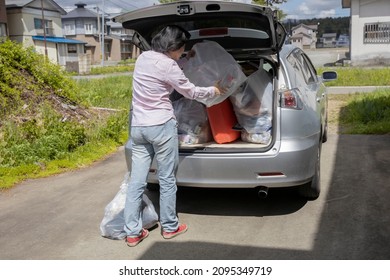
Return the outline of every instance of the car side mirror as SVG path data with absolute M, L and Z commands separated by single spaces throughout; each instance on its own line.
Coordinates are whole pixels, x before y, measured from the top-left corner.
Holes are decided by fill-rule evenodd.
M 337 72 L 333 71 L 326 71 L 322 73 L 322 79 L 324 82 L 336 80 L 337 78 Z

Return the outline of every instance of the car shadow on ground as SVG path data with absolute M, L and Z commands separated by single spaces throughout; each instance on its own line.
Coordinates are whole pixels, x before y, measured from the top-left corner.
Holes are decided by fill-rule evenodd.
M 270 189 L 266 198 L 259 198 L 257 190 L 253 189 L 225 189 L 179 187 L 177 195 L 177 209 L 178 213 L 183 213 L 203 215 L 239 216 L 269 216 L 284 215 L 293 213 L 304 207 L 307 201 L 297 195 L 295 189 L 290 188 Z M 158 196 L 158 192 L 147 192 L 155 206 L 157 211 L 159 210 Z
M 216 259 L 237 260 L 254 259 L 289 260 L 293 259 L 336 260 L 390 260 L 390 203 L 390 190 L 388 186 L 388 171 L 390 167 L 390 135 L 375 136 L 369 135 L 338 135 L 330 137 L 328 141 L 335 142 L 336 151 L 331 151 L 334 155 L 327 163 L 330 175 L 326 190 L 320 195 L 324 196 L 313 204 L 321 203 L 321 207 L 315 207 L 319 209 L 318 225 L 309 247 L 301 249 L 296 245 L 302 237 L 296 234 L 292 239 L 291 246 L 276 245 L 272 246 L 252 246 L 244 245 L 238 239 L 236 245 L 222 239 L 217 242 L 181 241 L 176 239 L 173 246 L 171 242 L 155 242 L 139 259 L 157 259 L 162 257 L 163 252 L 170 252 L 169 256 L 164 254 L 163 259 Z M 255 190 L 231 189 L 199 189 L 185 188 L 178 191 L 178 212 L 203 215 L 234 216 L 251 216 L 260 217 L 284 215 L 289 215 L 305 207 L 313 207 L 313 205 L 293 194 L 291 189 L 280 189 L 270 190 L 269 196 L 264 200 L 258 200 Z M 158 208 L 158 193 L 148 192 Z M 309 221 L 299 221 L 302 223 L 301 234 L 304 235 Z M 284 237 L 292 238 L 286 223 Z M 323 147 L 323 153 L 330 152 L 326 143 Z M 255 226 L 263 227 L 261 223 Z M 248 235 L 252 232 L 248 229 Z

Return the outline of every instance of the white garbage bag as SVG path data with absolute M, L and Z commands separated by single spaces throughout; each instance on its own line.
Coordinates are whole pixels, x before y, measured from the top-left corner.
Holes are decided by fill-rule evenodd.
M 105 211 L 103 219 L 100 226 L 101 235 L 104 237 L 117 240 L 126 238 L 126 233 L 124 230 L 125 221 L 124 220 L 124 210 L 126 198 L 127 188 L 127 184 L 130 176 L 128 171 L 125 178 L 120 187 L 120 189 L 111 202 L 105 207 Z M 143 227 L 148 229 L 156 225 L 158 221 L 158 216 L 155 209 L 153 204 L 146 194 L 143 194 L 142 201 L 142 217 Z
M 272 80 L 268 73 L 262 69 L 259 70 L 250 75 L 245 83 L 233 94 L 230 97 L 238 122 L 243 128 L 241 135 L 242 140 L 247 142 L 267 144 L 271 140 L 272 122 L 272 111 L 273 93 Z
M 172 103 L 174 108 L 175 114 L 178 124 L 178 136 L 180 144 L 195 144 L 206 143 L 212 140 L 212 136 L 205 105 L 200 103 L 195 100 L 192 100 L 184 98 L 180 98 Z

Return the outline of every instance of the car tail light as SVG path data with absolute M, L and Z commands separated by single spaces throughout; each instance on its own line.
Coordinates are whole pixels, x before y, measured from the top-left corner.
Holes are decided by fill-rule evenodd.
M 280 92 L 280 99 L 281 97 L 280 103 L 282 108 L 286 108 L 300 110 L 302 109 L 302 103 L 298 93 L 299 92 L 298 89 L 293 89 L 291 90 L 286 90 L 282 92 Z
M 256 174 L 260 177 L 285 177 L 284 173 L 276 171 L 274 172 L 260 172 Z

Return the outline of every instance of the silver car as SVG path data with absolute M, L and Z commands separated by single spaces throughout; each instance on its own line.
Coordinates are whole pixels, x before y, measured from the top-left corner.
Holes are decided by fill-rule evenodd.
M 231 188 L 257 188 L 259 196 L 266 197 L 269 188 L 288 187 L 296 187 L 300 194 L 308 199 L 316 199 L 320 193 L 320 160 L 322 143 L 327 140 L 327 100 L 326 89 L 322 82 L 338 78 L 336 72 L 325 72 L 319 77 L 309 58 L 302 50 L 291 45 L 284 45 L 286 34 L 284 27 L 278 22 L 276 12 L 270 7 L 230 2 L 208 1 L 187 1 L 153 6 L 117 16 L 114 20 L 123 24 L 124 28 L 136 30 L 132 42 L 143 50 L 150 49 L 151 37 L 162 27 L 169 24 L 181 25 L 193 35 L 186 47 L 186 52 L 203 42 L 212 41 L 218 43 L 230 55 L 241 68 L 247 79 L 240 88 L 228 98 L 233 105 L 238 100 L 239 105 L 261 107 L 266 113 L 252 114 L 249 119 L 255 121 L 249 129 L 245 117 L 240 116 L 240 109 L 233 106 L 238 123 L 230 129 L 240 131 L 240 137 L 228 143 L 218 143 L 213 139 L 206 142 L 180 143 L 180 160 L 177 173 L 177 185 L 184 187 Z M 149 186 L 158 185 L 157 167 L 153 161 L 148 178 Z M 131 140 L 125 146 L 127 166 L 131 172 Z M 249 94 L 241 95 L 252 82 L 250 93 L 267 99 L 255 103 Z M 266 116 L 270 124 L 264 129 L 258 116 Z M 265 73 L 270 78 L 267 86 L 263 85 L 266 78 Z M 252 101 L 244 103 L 242 100 L 247 97 Z M 267 103 L 267 108 L 262 108 L 262 103 Z M 264 77 L 257 80 L 256 75 Z

